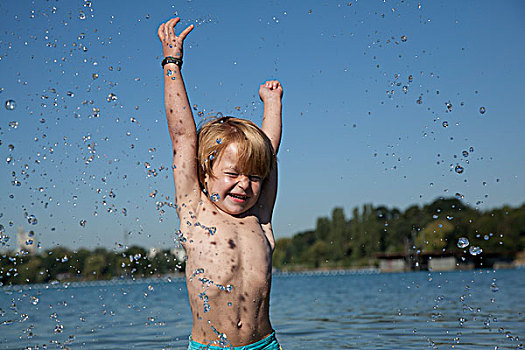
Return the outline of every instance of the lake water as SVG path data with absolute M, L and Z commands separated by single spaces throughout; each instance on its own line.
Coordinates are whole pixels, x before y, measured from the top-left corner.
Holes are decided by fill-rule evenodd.
M 392 274 L 366 273 L 343 273 L 332 275 L 274 274 L 271 302 L 271 317 L 278 339 L 285 350 L 333 349 L 522 349 L 525 336 L 525 269 L 508 270 L 482 270 L 440 273 L 423 272 Z M 191 328 L 191 317 L 184 280 L 178 278 L 169 280 L 38 286 L 15 287 L 0 289 L 0 349 L 44 348 L 102 349 L 186 349 L 188 335 Z

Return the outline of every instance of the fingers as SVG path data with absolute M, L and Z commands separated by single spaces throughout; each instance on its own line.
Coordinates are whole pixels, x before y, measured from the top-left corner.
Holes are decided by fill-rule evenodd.
M 164 39 L 164 30 L 165 24 L 163 23 L 159 26 L 158 31 L 158 35 L 160 40 L 163 41 Z
M 194 25 L 192 24 L 186 28 L 179 36 L 179 37 L 181 40 L 185 40 L 186 36 L 194 29 Z
M 181 34 L 177 37 L 175 33 L 175 26 L 180 22 L 180 18 L 176 17 L 169 20 L 167 22 L 160 25 L 158 31 L 158 35 L 161 40 L 174 40 L 179 39 L 184 40 L 187 35 L 195 28 L 193 24 L 189 26 L 181 32 Z
M 263 87 L 267 88 L 271 90 L 275 90 L 282 86 L 281 85 L 280 82 L 276 80 L 271 80 L 273 81 L 266 81 L 265 84 L 261 85 L 261 87 Z
M 173 18 L 169 20 L 166 24 L 166 31 L 167 36 L 171 36 L 175 37 L 174 27 L 180 20 L 180 18 L 176 17 L 178 18 Z

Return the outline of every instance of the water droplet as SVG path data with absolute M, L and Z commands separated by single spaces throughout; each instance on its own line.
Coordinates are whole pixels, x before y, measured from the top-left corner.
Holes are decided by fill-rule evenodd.
M 80 220 L 79 224 L 80 224 L 81 227 L 85 227 L 87 223 L 87 221 L 85 220 Z
M 462 154 L 464 157 L 468 157 L 469 154 L 468 151 L 464 150 L 462 153 Z
M 93 117 L 98 118 L 100 115 L 100 109 L 96 107 L 93 107 L 92 112 L 93 110 Z
M 462 200 L 460 199 L 464 199 L 464 195 L 458 192 L 455 194 L 455 195 L 457 199 Z
M 16 102 L 13 100 L 7 100 L 5 103 L 5 108 L 8 110 L 14 110 L 16 107 Z
M 17 128 L 19 123 L 17 122 L 19 121 L 12 121 L 8 123 L 9 127 L 16 129 Z
M 459 237 L 457 244 L 458 248 L 462 249 L 467 247 L 469 244 L 468 238 L 462 237 L 460 239 Z
M 36 225 L 38 222 L 37 218 L 33 215 L 28 215 L 27 218 L 29 224 Z
M 491 291 L 493 292 L 497 292 L 499 291 L 499 287 L 496 285 L 495 281 L 493 281 L 490 286 Z
M 447 121 L 443 121 L 442 124 L 442 126 L 446 128 L 446 127 L 450 126 L 449 125 Z
M 449 102 L 447 102 L 445 103 L 447 108 L 447 112 L 451 112 L 452 110 L 452 104 Z
M 407 37 L 408 36 L 405 35 L 401 36 L 401 40 L 402 42 L 406 42 L 407 41 Z
M 486 112 L 486 108 L 482 106 L 479 110 L 480 114 L 484 114 Z
M 30 303 L 34 305 L 37 305 L 39 302 L 39 298 L 34 296 L 31 296 L 30 299 Z
M 464 168 L 462 166 L 458 165 L 456 165 L 455 170 L 456 173 L 460 174 L 464 172 Z
M 480 247 L 476 246 L 471 246 L 469 249 L 469 253 L 474 256 L 478 255 L 482 253 L 482 249 Z
M 98 78 L 100 76 L 96 73 L 93 73 L 92 76 L 93 81 L 94 80 Z
M 72 91 L 67 91 L 67 96 L 72 97 L 76 96 L 75 95 Z
M 106 100 L 109 102 L 116 101 L 118 99 L 116 94 L 112 93 L 110 93 L 107 98 Z
M 215 193 L 211 195 L 210 198 L 212 202 L 215 202 L 219 200 L 220 198 L 219 194 Z
M 166 75 L 168 76 L 172 76 L 173 75 L 173 71 L 169 69 L 168 68 Z
M 408 90 L 408 87 L 407 86 L 403 86 L 402 89 L 402 91 L 406 94 Z
M 216 139 L 216 143 L 219 144 L 223 143 L 222 142 L 222 140 L 223 139 L 220 138 Z
M 15 150 L 14 149 L 14 145 L 10 144 L 8 146 L 8 150 L 11 151 Z
M 63 325 L 61 324 L 59 324 L 55 326 L 54 333 L 62 333 L 63 331 Z

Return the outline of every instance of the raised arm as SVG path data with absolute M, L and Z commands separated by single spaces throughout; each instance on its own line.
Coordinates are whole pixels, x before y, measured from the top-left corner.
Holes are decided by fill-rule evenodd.
M 277 155 L 281 139 L 282 127 L 282 103 L 283 89 L 281 85 L 278 81 L 268 81 L 259 87 L 259 95 L 264 105 L 262 129 L 271 141 L 275 155 Z M 277 165 L 265 180 L 259 200 L 260 206 L 264 209 L 261 213 L 261 223 L 270 225 L 271 229 L 271 220 L 277 192 Z M 273 237 L 270 239 L 273 241 Z
M 271 141 L 276 155 L 278 151 L 280 143 L 282 130 L 282 103 L 283 89 L 279 81 L 267 81 L 266 83 L 261 85 L 259 89 L 259 95 L 264 105 L 262 129 Z
M 165 89 L 165 107 L 168 126 L 173 148 L 173 171 L 176 195 L 176 202 L 180 204 L 198 193 L 199 186 L 197 172 L 197 133 L 196 128 L 181 72 L 184 40 L 194 27 L 190 25 L 176 37 L 174 27 L 181 19 L 173 18 L 159 26 L 158 35 L 162 43 L 164 58 L 163 64 Z

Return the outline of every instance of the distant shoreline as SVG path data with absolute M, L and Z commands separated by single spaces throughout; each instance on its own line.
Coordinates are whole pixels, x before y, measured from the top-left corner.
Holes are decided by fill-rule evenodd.
M 53 281 L 48 283 L 22 284 L 17 284 L 1 286 L 0 290 L 9 291 L 19 291 L 49 289 L 95 287 L 100 287 L 116 285 L 131 285 L 139 283 L 176 283 L 185 281 L 185 275 L 181 273 L 179 274 L 171 274 L 157 277 L 143 278 L 118 278 L 107 280 L 77 281 Z M 525 269 L 525 264 L 517 264 L 511 267 L 507 267 L 474 269 L 461 269 L 446 271 L 430 271 L 426 270 L 414 271 L 404 271 L 386 272 L 374 267 L 347 269 L 327 269 L 329 268 L 292 270 L 279 271 L 277 270 L 273 272 L 274 277 L 311 276 L 331 276 L 354 275 L 367 275 L 424 272 L 430 273 L 441 272 L 475 271 L 488 270 L 518 270 Z

